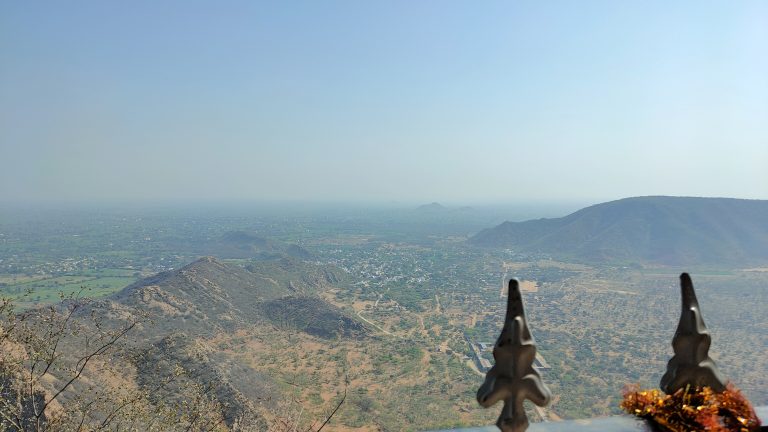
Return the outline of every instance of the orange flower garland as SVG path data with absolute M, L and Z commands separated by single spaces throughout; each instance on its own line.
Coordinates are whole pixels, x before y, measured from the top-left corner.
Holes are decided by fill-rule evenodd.
M 620 406 L 628 413 L 654 421 L 666 430 L 673 432 L 705 431 L 710 432 L 751 432 L 759 430 L 760 423 L 751 404 L 734 385 L 728 384 L 727 389 L 720 393 L 714 392 L 710 387 L 681 389 L 671 395 L 665 395 L 658 390 L 642 390 L 636 385 L 627 387 L 624 392 L 624 398 Z

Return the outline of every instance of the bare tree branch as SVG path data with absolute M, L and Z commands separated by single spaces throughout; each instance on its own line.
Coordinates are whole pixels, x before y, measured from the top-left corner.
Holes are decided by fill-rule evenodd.
M 342 399 L 339 402 L 335 408 L 328 417 L 325 421 L 316 432 L 320 432 L 336 413 L 341 406 L 344 402 L 346 398 L 347 394 L 347 388 L 345 387 Z

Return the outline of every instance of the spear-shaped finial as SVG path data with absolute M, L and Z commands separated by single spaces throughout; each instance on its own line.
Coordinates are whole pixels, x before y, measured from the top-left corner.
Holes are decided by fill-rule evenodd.
M 662 378 L 660 384 L 661 389 L 667 394 L 671 394 L 688 385 L 695 387 L 709 387 L 718 392 L 722 392 L 726 387 L 714 362 L 707 354 L 712 340 L 702 318 L 691 278 L 687 273 L 682 273 L 680 277 L 681 283 L 682 309 L 679 323 L 672 342 L 674 356 L 669 360 L 666 372 Z
M 504 432 L 521 432 L 526 430 L 529 423 L 523 407 L 523 399 L 528 399 L 537 405 L 542 407 L 549 403 L 552 395 L 533 366 L 536 350 L 535 344 L 526 323 L 521 294 L 517 280 L 511 279 L 508 284 L 508 301 L 504 327 L 494 347 L 493 353 L 495 364 L 487 374 L 484 382 L 477 392 L 478 403 L 485 408 L 490 407 L 500 400 L 505 401 L 502 411 L 496 425 Z

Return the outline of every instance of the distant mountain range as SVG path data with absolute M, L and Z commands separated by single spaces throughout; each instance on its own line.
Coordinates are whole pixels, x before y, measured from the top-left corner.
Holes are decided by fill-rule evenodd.
M 560 258 L 584 262 L 637 263 L 677 266 L 682 265 L 717 265 L 740 266 L 768 263 L 768 200 L 649 196 L 623 199 L 590 206 L 561 218 L 531 220 L 523 222 L 505 222 L 493 228 L 483 230 L 468 240 L 470 244 L 485 247 L 509 248 L 526 253 L 541 253 Z

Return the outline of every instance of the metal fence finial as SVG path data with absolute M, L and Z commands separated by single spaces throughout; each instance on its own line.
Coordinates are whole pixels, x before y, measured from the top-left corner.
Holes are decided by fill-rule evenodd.
M 722 378 L 714 362 L 708 355 L 711 339 L 701 314 L 691 278 L 688 273 L 682 273 L 680 277 L 681 285 L 682 309 L 678 326 L 672 341 L 674 356 L 669 360 L 666 372 L 662 378 L 660 384 L 661 389 L 667 394 L 671 394 L 689 385 L 693 387 L 709 387 L 718 392 L 722 392 L 726 387 Z
M 551 398 L 551 393 L 542 380 L 540 375 L 533 367 L 536 351 L 536 347 L 527 325 L 518 281 L 512 278 L 508 284 L 508 295 L 507 310 L 503 329 L 493 349 L 495 364 L 489 371 L 477 394 L 478 403 L 486 409 L 500 400 L 505 402 L 496 426 L 505 432 L 521 432 L 526 430 L 529 424 L 523 405 L 524 399 L 529 399 L 535 404 L 542 407 L 548 404 Z

